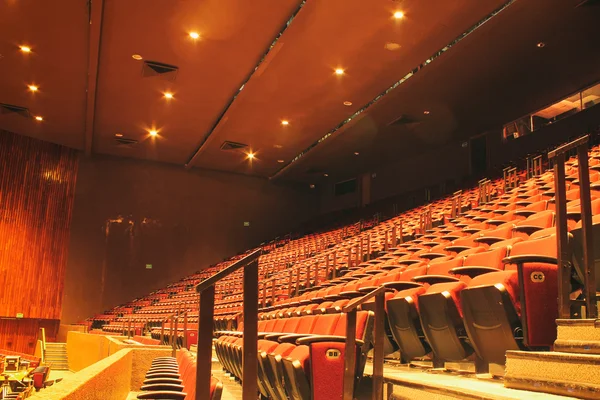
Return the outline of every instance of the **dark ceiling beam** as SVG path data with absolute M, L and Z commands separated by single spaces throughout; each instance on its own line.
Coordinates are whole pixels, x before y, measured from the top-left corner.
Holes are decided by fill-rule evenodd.
M 225 107 L 207 134 L 202 139 L 200 144 L 188 160 L 185 165 L 186 168 L 191 168 L 193 164 L 203 150 L 210 136 L 221 127 L 224 122 L 229 118 L 226 115 L 231 108 L 235 100 L 254 75 L 261 75 L 267 65 L 278 52 L 283 44 L 279 40 L 291 25 L 294 19 L 306 3 L 308 0 L 301 0 L 298 6 L 271 43 L 256 65 L 250 72 L 247 77 Z
M 342 128 L 347 128 L 347 124 L 355 121 L 358 117 L 362 117 L 365 112 L 384 97 L 402 85 L 413 76 L 427 66 L 433 61 L 479 28 L 498 14 L 518 0 L 507 0 L 504 4 L 483 18 L 437 52 L 410 71 L 403 77 L 362 107 L 349 117 L 341 122 L 335 127 L 303 150 L 289 162 L 284 165 L 269 178 L 269 180 L 275 180 L 281 177 L 301 160 L 306 158 L 307 155 L 318 146 L 334 136 L 337 136 L 343 132 Z
M 95 108 L 97 88 L 98 68 L 102 25 L 104 5 L 104 0 L 88 0 L 89 16 L 89 35 L 88 58 L 88 73 L 86 93 L 86 106 L 84 147 L 86 156 L 91 156 L 93 140 L 95 113 Z

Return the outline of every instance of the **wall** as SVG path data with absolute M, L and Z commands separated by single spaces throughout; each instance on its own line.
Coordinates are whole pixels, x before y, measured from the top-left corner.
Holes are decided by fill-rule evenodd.
M 291 229 L 315 213 L 317 196 L 308 189 L 274 184 L 264 179 L 202 170 L 185 170 L 184 167 L 103 156 L 81 159 L 78 183 L 76 190 L 62 319 L 63 323 L 76 322 L 159 288 Z M 251 222 L 249 227 L 242 226 L 245 221 Z M 151 264 L 153 269 L 146 269 L 146 264 Z
M 60 320 L 35 319 L 24 318 L 22 319 L 0 319 L 0 349 L 3 349 L 31 354 L 35 354 L 34 353 L 39 331 L 39 328 L 45 328 L 46 336 L 47 341 L 55 341 L 57 331 Z

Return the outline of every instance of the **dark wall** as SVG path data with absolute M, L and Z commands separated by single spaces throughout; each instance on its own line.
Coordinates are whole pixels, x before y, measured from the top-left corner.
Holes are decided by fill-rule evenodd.
M 273 184 L 263 179 L 210 171 L 186 170 L 182 167 L 102 156 L 81 159 L 71 230 L 71 238 L 63 307 L 62 322 L 75 322 L 155 290 L 194 272 L 287 231 L 314 215 L 317 202 L 316 195 L 308 189 Z M 244 226 L 244 221 L 251 222 L 249 227 Z M 147 269 L 145 264 L 151 264 L 153 269 Z

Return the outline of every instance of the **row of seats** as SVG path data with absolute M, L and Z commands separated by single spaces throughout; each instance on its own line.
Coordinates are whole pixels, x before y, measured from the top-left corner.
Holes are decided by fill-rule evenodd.
M 325 400 L 342 398 L 345 357 L 346 314 L 341 313 L 314 315 L 259 321 L 258 362 L 258 386 L 262 397 L 275 399 L 302 399 Z M 238 378 L 242 378 L 243 339 L 240 332 L 220 332 L 220 336 L 215 343 L 216 354 L 225 369 Z M 373 322 L 373 312 L 361 311 L 357 313 L 356 334 L 356 369 L 353 374 L 358 380 L 362 375 L 370 342 Z
M 196 360 L 193 354 L 187 350 L 178 350 L 176 357 L 159 357 L 153 360 L 151 368 L 147 371 L 138 399 L 161 399 L 184 400 L 195 400 L 196 388 L 196 369 L 197 365 Z M 221 400 L 223 384 L 214 377 L 211 379 L 210 396 L 210 400 Z

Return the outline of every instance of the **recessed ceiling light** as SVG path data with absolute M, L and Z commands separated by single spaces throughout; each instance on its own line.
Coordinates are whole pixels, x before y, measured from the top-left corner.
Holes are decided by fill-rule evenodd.
M 32 51 L 31 48 L 31 47 L 23 45 L 21 46 L 19 46 L 20 51 L 22 51 L 24 53 L 30 53 Z
M 345 101 L 344 100 L 343 105 L 348 106 L 352 106 L 353 103 L 349 101 Z
M 174 97 L 172 93 L 168 92 L 165 92 L 164 95 L 165 98 L 169 100 L 172 99 L 174 98 L 172 97 Z
M 274 148 L 279 149 L 283 148 L 283 146 L 279 144 L 275 144 L 274 147 Z
M 340 76 L 344 74 L 345 73 L 344 69 L 340 68 L 336 68 L 338 69 L 335 69 L 335 74 Z
M 283 120 L 282 119 L 281 124 L 285 126 L 289 125 L 289 121 L 285 120 Z
M 28 85 L 28 87 L 31 92 L 35 92 L 38 91 L 38 87 L 35 85 Z
M 115 137 L 123 137 L 123 134 L 121 133 L 117 133 L 116 132 Z
M 201 36 L 196 32 L 190 32 L 189 35 L 191 38 L 195 40 L 199 38 Z
M 423 112 L 425 115 L 429 115 L 430 113 L 430 111 L 426 110 Z
M 394 11 L 393 17 L 396 19 L 402 19 L 404 17 L 404 13 L 401 11 L 396 11 L 395 13 Z
M 251 152 L 248 152 L 247 155 L 247 159 L 252 160 L 255 158 L 255 154 Z
M 310 189 L 314 189 L 315 187 L 315 185 L 313 184 L 311 184 L 309 185 Z
M 394 51 L 400 49 L 401 46 L 397 43 L 393 42 L 389 42 L 385 44 L 385 49 L 392 51 Z
M 134 60 L 138 60 L 138 61 L 143 59 L 143 57 L 141 55 L 137 54 L 133 54 L 132 57 Z
M 540 42 L 535 45 L 539 48 L 541 48 L 545 47 L 545 43 L 544 42 Z
M 326 173 L 323 174 L 324 177 L 328 177 L 329 175 Z
M 281 160 L 277 160 L 278 163 L 284 163 L 284 160 L 280 159 Z
M 154 137 L 158 135 L 158 131 L 154 129 L 153 129 L 149 131 L 149 134 Z
M 35 119 L 38 121 L 43 121 L 43 117 L 41 116 L 35 116 Z
M 357 156 L 359 155 L 359 152 L 354 152 L 354 155 Z

